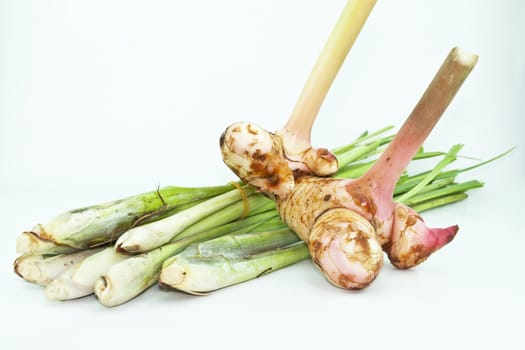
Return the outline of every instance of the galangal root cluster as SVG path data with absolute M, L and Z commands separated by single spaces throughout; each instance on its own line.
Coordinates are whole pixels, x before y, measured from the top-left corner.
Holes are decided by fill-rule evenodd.
M 327 178 L 338 168 L 336 157 L 326 149 L 313 149 L 310 144 L 311 119 L 304 124 L 299 123 L 301 116 L 293 116 L 284 129 L 275 133 L 271 133 L 249 122 L 239 122 L 228 127 L 220 138 L 220 145 L 224 161 L 240 178 L 275 200 L 282 220 L 307 243 L 313 260 L 334 285 L 349 289 L 364 288 L 376 278 L 383 264 L 383 251 L 387 253 L 392 264 L 403 269 L 415 266 L 426 260 L 431 254 L 452 240 L 458 230 L 458 226 L 432 229 L 426 226 L 421 216 L 409 207 L 393 201 L 393 191 L 397 181 L 408 164 L 433 128 L 477 61 L 477 57 L 455 47 L 449 54 L 424 94 L 398 133 L 372 168 L 360 178 L 355 180 Z M 291 124 L 303 126 L 290 128 Z

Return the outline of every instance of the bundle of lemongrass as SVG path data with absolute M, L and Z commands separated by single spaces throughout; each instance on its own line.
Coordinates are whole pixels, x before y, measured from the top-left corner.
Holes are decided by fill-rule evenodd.
M 17 251 L 22 254 L 14 263 L 15 272 L 27 281 L 43 285 L 48 298 L 55 300 L 70 300 L 95 293 L 99 301 L 106 306 L 115 306 L 130 300 L 158 281 L 161 285 L 194 294 L 200 294 L 256 278 L 309 257 L 308 249 L 280 219 L 272 201 L 249 187 L 236 184 L 222 186 L 194 188 L 169 187 L 115 201 L 66 212 L 20 235 L 17 242 Z M 462 145 L 456 145 L 448 152 L 418 152 L 414 160 L 435 157 L 443 157 L 431 170 L 413 175 L 405 174 L 396 185 L 395 199 L 421 211 L 453 203 L 465 199 L 469 190 L 483 186 L 481 182 L 474 180 L 457 183 L 457 174 L 487 163 L 480 162 L 468 168 L 443 171 L 445 167 L 455 160 Z M 374 164 L 375 157 L 391 140 L 393 136 L 381 137 L 390 127 L 371 134 L 366 133 L 350 144 L 335 150 L 340 166 L 337 177 L 357 178 Z

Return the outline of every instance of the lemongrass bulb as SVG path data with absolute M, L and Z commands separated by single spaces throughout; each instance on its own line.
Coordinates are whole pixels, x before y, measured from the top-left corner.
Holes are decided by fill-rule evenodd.
M 75 264 L 80 261 L 102 249 L 103 248 L 92 248 L 94 249 L 82 250 L 71 253 L 51 256 L 47 255 L 26 253 L 17 258 L 14 263 L 14 270 L 19 276 L 30 282 L 45 286 L 49 284 L 62 273 Z

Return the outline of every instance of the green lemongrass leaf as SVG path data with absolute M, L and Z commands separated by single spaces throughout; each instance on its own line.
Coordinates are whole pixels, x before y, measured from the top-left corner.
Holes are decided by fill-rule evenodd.
M 339 178 L 357 178 L 361 176 L 365 173 L 375 164 L 376 160 L 372 160 L 365 162 L 356 163 L 363 159 L 355 159 L 350 164 L 340 168 L 332 177 Z M 413 159 L 414 160 L 426 159 L 446 155 L 448 152 L 420 152 L 415 155 Z M 405 175 L 399 179 L 398 184 L 399 185 L 406 181 L 410 177 L 407 175 Z M 382 153 L 383 149 L 378 148 L 377 151 L 369 154 L 371 156 L 380 153 Z M 406 186 L 411 188 L 416 185 L 412 185 Z M 407 190 L 402 191 L 406 192 Z
M 368 133 L 368 131 L 366 131 L 354 141 L 353 142 L 343 146 L 338 147 L 333 149 L 332 152 L 336 155 L 349 151 L 357 145 L 365 141 L 369 140 L 386 132 L 394 128 L 394 126 L 388 126 L 372 133 Z
M 378 141 L 364 145 L 359 145 L 346 152 L 342 153 L 337 156 L 339 168 L 342 168 L 351 163 L 361 159 L 377 149 L 380 145 L 380 141 Z
M 472 189 L 477 188 L 483 187 L 483 183 L 479 181 L 475 180 L 465 182 L 446 186 L 446 187 L 424 192 L 414 196 L 407 200 L 402 203 L 410 206 L 425 202 L 429 200 L 445 196 L 456 193 L 465 192 Z
M 511 152 L 516 148 L 514 147 L 485 161 L 480 162 L 474 165 L 464 168 L 455 169 L 442 172 L 436 175 L 435 179 L 443 179 L 451 177 L 455 177 L 461 173 L 467 172 L 488 164 L 497 160 L 505 156 Z M 400 183 L 395 192 L 396 195 L 402 192 L 405 192 L 407 187 L 411 188 L 421 181 L 425 177 L 432 171 L 430 170 L 413 175 L 402 183 Z
M 464 200 L 469 196 L 465 193 L 455 193 L 453 194 L 436 198 L 431 200 L 413 205 L 412 209 L 419 213 L 432 209 L 447 205 Z
M 365 173 L 372 167 L 375 162 L 375 159 L 374 161 L 370 161 L 365 163 L 359 163 L 348 165 L 345 167 L 336 172 L 333 176 L 335 178 L 342 178 L 355 179 L 361 176 Z
M 454 183 L 455 179 L 454 177 L 444 179 L 436 180 L 425 186 L 420 190 L 420 194 L 423 194 L 427 192 L 436 190 L 445 187 Z M 402 195 L 395 195 L 394 198 L 395 201 L 398 201 L 398 198 Z M 406 204 L 411 200 L 409 200 L 402 202 Z
M 360 134 L 356 140 L 358 140 L 367 136 L 368 134 L 369 136 L 369 131 L 367 130 L 365 130 L 361 135 Z
M 512 147 L 512 148 L 504 152 L 489 159 L 485 161 L 479 162 L 479 163 L 469 167 L 457 170 L 461 173 L 473 170 L 482 166 L 490 163 L 502 158 L 503 157 L 511 153 L 516 147 Z
M 338 155 L 338 162 L 339 170 L 349 164 L 359 161 L 365 160 L 382 153 L 386 147 L 382 147 L 391 142 L 395 135 L 391 135 L 372 142 L 372 141 L 365 144 L 355 146 L 354 148 L 346 152 L 342 153 Z
M 432 181 L 441 171 L 445 167 L 451 163 L 456 160 L 456 156 L 463 146 L 463 145 L 459 144 L 453 146 L 447 154 L 432 170 L 429 174 L 419 181 L 419 183 L 407 192 L 402 195 L 398 200 L 403 202 L 420 192 L 422 188 Z
M 437 151 L 431 152 L 426 152 L 422 151 L 424 152 L 419 152 L 414 156 L 413 160 L 417 160 L 431 158 L 440 156 L 444 156 L 448 153 L 446 152 L 441 152 Z

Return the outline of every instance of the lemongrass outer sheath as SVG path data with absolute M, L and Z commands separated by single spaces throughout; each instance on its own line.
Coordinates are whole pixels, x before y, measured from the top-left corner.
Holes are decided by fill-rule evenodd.
M 65 245 L 58 244 L 52 241 L 43 239 L 33 232 L 23 232 L 17 237 L 16 248 L 16 253 L 48 254 L 62 254 L 71 253 L 80 249 L 75 248 Z
M 26 253 L 17 258 L 13 264 L 15 273 L 27 281 L 30 282 L 45 286 L 52 282 L 54 279 L 70 267 L 84 258 L 97 252 L 103 248 L 92 248 L 94 249 L 82 250 L 76 252 L 51 256 L 39 254 Z
M 309 257 L 308 251 L 303 243 L 296 244 L 298 239 L 288 228 L 262 232 L 239 234 L 232 234 L 190 246 L 180 253 L 166 260 L 162 265 L 159 281 L 161 285 L 167 286 L 193 294 L 201 294 L 255 278 L 265 273 L 271 272 Z
M 69 211 L 61 214 L 42 224 L 38 224 L 30 231 L 42 239 L 78 249 L 84 249 L 102 245 L 116 240 L 122 233 L 138 224 L 154 220 L 163 214 L 181 205 L 186 205 L 191 202 L 221 194 L 231 189 L 230 185 L 210 187 L 188 188 L 171 186 L 162 188 L 158 190 L 118 200 Z
M 51 300 L 69 300 L 78 298 L 93 294 L 96 280 L 106 272 L 112 266 L 124 260 L 129 258 L 129 255 L 117 252 L 113 247 L 108 247 L 76 263 L 54 279 L 46 288 L 46 296 Z

